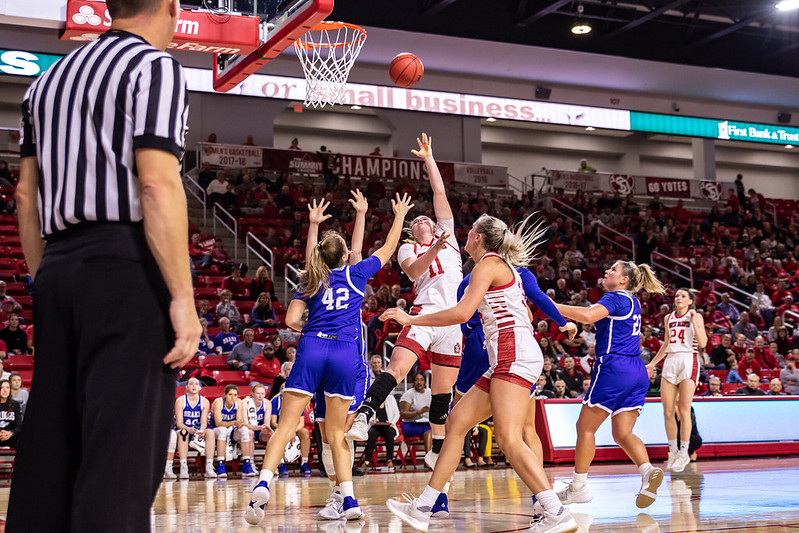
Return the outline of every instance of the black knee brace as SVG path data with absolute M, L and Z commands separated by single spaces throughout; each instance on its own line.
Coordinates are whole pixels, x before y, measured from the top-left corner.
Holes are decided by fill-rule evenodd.
M 450 401 L 451 403 L 451 393 L 444 393 L 432 395 L 431 403 L 429 413 L 429 419 L 431 424 L 444 425 L 448 416 Z

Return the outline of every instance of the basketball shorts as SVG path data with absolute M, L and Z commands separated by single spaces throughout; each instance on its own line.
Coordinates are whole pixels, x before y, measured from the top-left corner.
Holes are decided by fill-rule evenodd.
M 312 334 L 305 334 L 298 343 L 296 358 L 291 372 L 286 381 L 284 390 L 299 393 L 314 397 L 319 389 L 327 396 L 334 396 L 349 400 L 354 399 L 356 378 L 363 363 L 359 353 L 359 347 L 357 342 L 317 337 Z
M 462 358 L 457 379 L 455 383 L 455 389 L 458 394 L 463 395 L 469 390 L 490 367 L 487 351 L 485 347 L 484 337 L 481 330 L 480 332 L 473 331 L 469 336 L 464 338 Z
M 700 367 L 697 354 L 691 353 L 674 353 L 667 356 L 663 366 L 662 374 L 662 378 L 674 385 L 678 385 L 685 380 L 692 380 L 696 385 L 699 380 Z
M 650 385 L 644 362 L 637 356 L 610 355 L 597 356 L 590 384 L 583 403 L 591 407 L 598 406 L 612 415 L 625 411 L 636 410 L 640 411 L 644 406 L 646 394 Z
M 411 438 L 423 438 L 424 434 L 431 429 L 430 423 L 425 422 L 402 422 L 402 430 L 403 434 L 406 439 Z
M 533 335 L 532 329 L 520 327 L 501 330 L 495 335 L 486 339 L 486 346 L 488 354 L 490 367 L 477 382 L 475 386 L 486 392 L 490 392 L 490 384 L 492 379 L 501 379 L 524 387 L 532 391 L 543 368 L 543 355 Z
M 370 385 L 370 376 L 368 368 L 365 362 L 361 360 L 355 383 L 354 396 L 348 411 L 348 414 L 356 413 L 365 399 L 367 391 Z M 316 392 L 314 396 L 314 413 L 316 421 L 324 421 L 325 417 L 326 409 L 324 389 L 320 388 Z
M 400 333 L 394 346 L 400 346 L 411 350 L 420 360 L 426 351 L 430 353 L 431 363 L 443 366 L 459 367 L 461 359 L 462 343 L 462 333 L 459 325 L 440 327 L 418 326 L 404 326 Z M 411 310 L 411 315 L 422 314 L 436 312 L 437 309 L 426 310 L 415 305 Z

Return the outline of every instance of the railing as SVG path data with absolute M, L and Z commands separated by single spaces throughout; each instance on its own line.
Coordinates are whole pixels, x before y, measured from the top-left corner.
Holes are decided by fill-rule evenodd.
M 286 305 L 290 304 L 291 297 L 299 285 L 300 284 L 292 279 L 299 279 L 300 270 L 289 264 L 286 264 L 284 268 L 284 296 Z M 290 279 L 290 274 L 292 275 Z
M 239 260 L 238 251 L 238 224 L 236 218 L 217 203 L 215 203 L 213 207 L 213 230 L 215 237 L 217 234 L 217 220 L 224 227 L 228 229 L 232 233 L 234 242 L 234 259 L 238 261 Z
M 799 226 L 799 214 L 794 213 L 794 214 L 791 215 L 790 222 L 791 225 L 795 225 Z
M 508 185 L 511 190 L 519 193 L 522 198 L 526 195 L 527 191 L 527 184 L 525 180 L 516 177 L 508 173 Z
M 764 214 L 771 215 L 773 223 L 775 226 L 778 224 L 777 215 L 777 208 L 775 203 L 770 201 L 766 201 L 763 210 Z
M 635 243 L 632 238 L 622 233 L 607 226 L 601 222 L 597 222 L 598 227 L 597 236 L 598 243 L 601 245 L 604 240 L 629 253 L 632 261 L 636 261 Z
M 369 362 L 371 355 L 366 347 L 368 336 L 368 331 L 366 323 L 361 320 L 362 337 L 364 345 L 363 355 L 365 363 L 369 366 Z M 386 366 L 384 364 L 384 369 Z
M 783 323 L 787 323 L 787 318 L 789 318 L 793 319 L 793 323 L 795 327 L 799 326 L 799 313 L 794 312 L 794 311 L 789 310 L 784 312 L 782 317 L 783 319 Z
M 749 303 L 745 303 L 748 298 L 750 302 L 754 298 L 754 294 L 749 293 L 741 289 L 723 281 L 716 279 L 713 282 L 713 293 L 721 297 L 722 291 L 717 290 L 716 286 L 720 286 L 727 290 L 723 292 L 733 292 L 743 296 L 744 302 L 731 296 L 730 301 L 741 308 L 742 313 L 749 310 Z
M 671 257 L 665 255 L 657 251 L 653 251 L 650 256 L 652 266 L 659 270 L 667 271 L 676 277 L 685 280 L 690 288 L 694 288 L 694 281 L 693 268 L 688 264 L 677 260 Z
M 249 264 L 250 256 L 251 252 L 265 265 L 269 272 L 270 279 L 274 280 L 274 255 L 273 251 L 253 234 L 249 231 L 245 237 L 245 256 L 247 264 Z M 261 251 L 266 252 L 263 256 L 251 243 L 251 241 L 259 246 Z M 268 260 L 265 256 L 264 255 L 268 256 Z
M 203 208 L 203 226 L 207 226 L 207 215 L 206 208 L 207 196 L 206 192 L 193 177 L 188 174 L 184 174 L 184 189 L 201 203 Z
M 529 188 L 533 190 L 536 194 L 536 196 L 541 196 L 547 188 L 551 181 L 547 172 L 545 168 L 541 171 L 545 173 L 531 174 L 524 177 L 525 184 L 529 178 L 530 183 Z M 537 186 L 537 181 L 541 182 Z
M 580 233 L 584 233 L 585 227 L 585 219 L 584 214 L 580 211 L 562 201 L 555 198 L 549 198 L 553 205 L 553 209 L 555 209 L 563 216 L 571 220 L 575 223 L 579 225 Z

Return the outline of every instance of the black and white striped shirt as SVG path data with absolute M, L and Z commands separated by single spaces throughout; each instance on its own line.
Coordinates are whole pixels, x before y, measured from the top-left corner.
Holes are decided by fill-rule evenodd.
M 188 110 L 188 96 L 183 69 L 171 56 L 154 48 L 140 37 L 123 31 L 108 31 L 97 40 L 78 49 L 61 59 L 30 86 L 23 101 L 20 144 L 22 157 L 37 156 L 39 166 L 39 212 L 43 237 L 87 221 L 137 222 L 142 220 L 140 188 L 136 174 L 134 149 L 153 148 L 170 152 L 179 159 L 183 158 Z

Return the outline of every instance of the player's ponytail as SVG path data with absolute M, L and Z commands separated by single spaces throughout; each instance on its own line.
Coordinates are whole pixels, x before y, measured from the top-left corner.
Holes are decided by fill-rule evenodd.
M 487 251 L 496 253 L 508 263 L 515 266 L 528 266 L 536 256 L 536 249 L 543 242 L 546 231 L 541 220 L 532 221 L 533 215 L 528 216 L 524 221 L 512 230 L 502 220 L 483 213 L 477 220 L 474 227 L 476 232 L 483 236 L 483 246 Z
M 303 294 L 306 298 L 310 298 L 317 294 L 320 290 L 329 286 L 329 276 L 332 270 L 342 265 L 347 251 L 346 244 L 341 235 L 334 231 L 326 231 L 318 245 L 314 246 L 306 265 L 306 269 L 300 273 L 300 281 L 303 286 Z
M 643 288 L 646 292 L 653 293 L 662 294 L 666 292 L 665 288 L 657 278 L 649 265 L 645 264 L 636 265 L 635 263 L 628 261 L 618 261 L 622 266 L 624 271 L 624 275 L 628 276 L 628 283 L 627 290 L 636 293 Z

